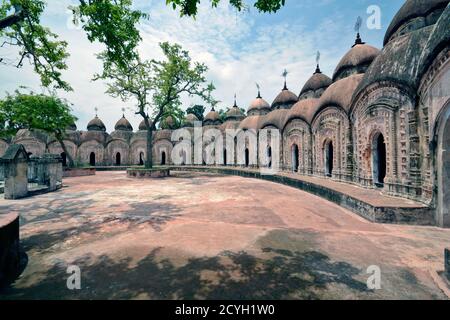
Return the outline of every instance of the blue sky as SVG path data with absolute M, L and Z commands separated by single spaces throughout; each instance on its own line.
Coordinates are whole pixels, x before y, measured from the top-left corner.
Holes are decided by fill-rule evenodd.
M 263 96 L 270 104 L 283 87 L 282 71 L 286 68 L 289 72 L 288 79 L 288 88 L 298 94 L 306 81 L 314 71 L 316 51 L 321 50 L 321 70 L 331 77 L 338 62 L 354 43 L 355 37 L 354 26 L 357 16 L 361 16 L 364 21 L 361 34 L 364 41 L 381 49 L 385 32 L 392 19 L 405 0 L 286 0 L 286 6 L 275 14 L 261 14 L 251 7 L 249 11 L 238 13 L 225 2 L 216 9 L 211 9 L 208 1 L 203 0 L 197 19 L 179 17 L 178 13 L 165 5 L 165 0 L 135 0 L 136 7 L 150 14 L 150 19 L 139 26 L 143 40 L 140 51 L 144 58 L 161 58 L 158 42 L 164 41 L 177 42 L 190 51 L 194 60 L 206 63 L 209 67 L 208 77 L 217 87 L 215 97 L 221 101 L 220 108 L 230 107 L 233 103 L 233 95 L 237 94 L 239 106 L 246 108 L 256 96 L 255 81 L 261 85 Z M 123 102 L 105 95 L 105 83 L 91 81 L 93 74 L 100 71 L 101 65 L 94 55 L 102 50 L 101 45 L 90 43 L 82 31 L 70 23 L 71 17 L 67 7 L 72 4 L 77 4 L 76 0 L 49 0 L 42 22 L 69 43 L 70 57 L 68 61 L 69 69 L 63 76 L 74 87 L 74 92 L 60 94 L 74 104 L 74 113 L 79 118 L 78 129 L 85 129 L 87 123 L 95 114 L 94 107 L 99 108 L 98 114 L 105 123 L 109 132 L 113 131 L 114 124 L 122 115 L 121 109 L 125 107 L 127 117 L 136 129 L 141 119 L 134 114 L 133 101 Z M 13 91 L 20 86 L 26 86 L 40 92 L 38 78 L 27 65 L 19 70 L 10 66 L 0 65 L 0 95 Z M 367 9 L 372 4 L 381 8 L 381 30 L 369 30 L 366 25 Z M 0 55 L 12 60 L 16 59 L 16 51 L 3 47 Z M 198 102 L 184 97 L 184 108 Z

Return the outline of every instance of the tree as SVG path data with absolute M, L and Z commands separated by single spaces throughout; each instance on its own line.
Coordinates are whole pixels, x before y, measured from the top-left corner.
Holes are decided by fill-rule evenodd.
M 74 167 L 74 162 L 65 145 L 64 140 L 66 128 L 73 124 L 78 119 L 71 114 L 72 110 L 68 102 L 53 95 L 36 94 L 32 93 L 26 94 L 16 91 L 13 95 L 8 94 L 5 99 L 0 101 L 0 121 L 3 125 L 0 133 L 0 137 L 5 137 L 15 135 L 20 129 L 41 130 L 54 135 L 67 157 L 69 167 Z
M 67 42 L 58 40 L 58 36 L 49 29 L 41 25 L 40 18 L 46 6 L 45 0 L 4 0 L 0 5 L 0 36 L 3 40 L 2 47 L 8 45 L 19 48 L 19 59 L 15 62 L 8 62 L 0 57 L 0 63 L 13 64 L 18 68 L 22 68 L 24 60 L 29 60 L 35 71 L 39 76 L 44 87 L 52 86 L 56 89 L 72 90 L 71 85 L 62 79 L 62 71 L 67 69 L 66 61 L 69 55 L 67 51 Z M 79 6 L 69 6 L 73 13 L 75 23 L 80 23 L 88 38 L 92 42 L 97 41 L 106 47 L 104 64 L 115 64 L 119 67 L 127 69 L 127 62 L 137 58 L 136 48 L 141 39 L 137 25 L 141 19 L 149 17 L 146 13 L 132 9 L 133 0 L 79 0 Z M 181 15 L 196 16 L 199 0 L 167 0 L 166 3 L 176 9 L 181 7 Z M 261 12 L 276 12 L 285 4 L 285 0 L 255 0 L 254 6 Z M 244 0 L 229 0 L 230 4 L 240 11 L 246 8 Z M 221 0 L 210 0 L 212 7 L 217 7 Z
M 166 0 L 167 4 L 172 6 L 174 10 L 175 9 L 179 8 L 181 16 L 185 15 L 194 17 L 197 15 L 198 7 L 201 0 Z M 262 12 L 273 13 L 279 10 L 283 6 L 285 5 L 285 0 L 255 0 L 254 6 L 258 11 Z M 229 0 L 230 5 L 240 11 L 244 10 L 248 8 L 244 0 Z M 217 7 L 221 0 L 209 0 L 212 7 Z
M 204 114 L 206 109 L 204 106 L 200 105 L 195 105 L 191 107 L 190 107 L 186 110 L 186 114 L 191 114 L 195 115 L 198 119 L 199 121 L 203 121 L 204 119 Z
M 105 69 L 101 75 L 97 75 L 96 80 L 103 79 L 107 81 L 107 93 L 114 97 L 119 97 L 124 101 L 133 98 L 136 102 L 137 113 L 143 117 L 147 130 L 147 154 L 145 168 L 153 168 L 152 150 L 153 144 L 153 132 L 157 129 L 157 124 L 170 115 L 181 114 L 181 99 L 183 94 L 191 97 L 197 96 L 208 102 L 212 102 L 211 92 L 215 89 L 212 83 L 207 85 L 205 75 L 208 69 L 206 65 L 192 62 L 188 52 L 182 49 L 180 45 L 165 42 L 160 44 L 165 57 L 165 61 L 141 61 L 139 57 L 127 62 L 126 67 L 115 64 L 105 64 Z M 103 53 L 99 58 L 107 60 L 107 54 Z
M 69 55 L 67 51 L 67 42 L 58 40 L 58 36 L 42 25 L 40 19 L 46 6 L 46 2 L 42 0 L 11 0 L 0 3 L 0 36 L 3 40 L 2 47 L 8 45 L 19 49 L 19 58 L 17 62 L 8 62 L 0 57 L 0 62 L 7 64 L 12 64 L 18 68 L 22 68 L 24 60 L 29 60 L 33 66 L 36 73 L 40 76 L 41 82 L 44 87 L 52 86 L 56 89 L 62 89 L 68 91 L 72 90 L 71 86 L 62 79 L 62 71 L 68 68 L 66 62 Z M 119 64 L 124 60 L 128 60 L 135 56 L 135 49 L 141 38 L 136 26 L 141 18 L 148 17 L 145 13 L 131 9 L 132 0 L 80 0 L 79 6 L 70 6 L 74 14 L 74 21 L 81 24 L 88 38 L 92 42 L 97 41 L 105 45 L 109 60 Z M 10 14 L 13 9 L 15 13 Z
M 45 2 L 41 0 L 13 0 L 9 1 L 3 1 L 0 7 L 0 18 L 4 25 L 0 31 L 0 35 L 3 40 L 2 47 L 6 45 L 17 47 L 19 50 L 19 57 L 18 61 L 13 63 L 17 68 L 23 67 L 23 62 L 27 59 L 32 63 L 34 70 L 40 77 L 42 85 L 45 87 L 52 85 L 58 89 L 71 90 L 70 85 L 62 79 L 62 71 L 67 69 L 66 59 L 69 55 L 66 50 L 67 46 L 67 42 L 58 40 L 58 36 L 45 27 L 41 25 L 40 19 L 45 7 Z M 8 13 L 14 8 L 16 13 L 8 16 Z M 0 59 L 0 62 L 5 63 L 4 59 Z

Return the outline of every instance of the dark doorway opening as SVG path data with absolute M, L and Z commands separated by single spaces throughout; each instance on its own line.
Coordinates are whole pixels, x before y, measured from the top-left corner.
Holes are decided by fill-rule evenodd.
M 166 165 L 166 153 L 163 151 L 161 155 L 161 165 Z
M 247 147 L 245 150 L 245 166 L 248 167 L 249 165 L 249 150 Z
M 384 182 L 386 175 L 386 146 L 383 134 L 380 133 L 374 137 L 372 152 L 373 177 L 375 185 L 378 187 L 384 187 Z
M 144 165 L 144 156 L 143 152 L 140 152 L 139 157 L 139 165 Z
M 116 157 L 115 162 L 116 166 L 120 166 L 121 164 L 121 154 L 118 152 L 116 155 Z
M 333 171 L 334 153 L 333 142 L 330 140 L 326 142 L 325 147 L 324 153 L 325 159 L 325 172 L 326 176 L 331 177 L 332 177 Z
M 292 144 L 292 151 L 291 149 L 292 155 L 292 168 L 293 172 L 298 172 L 299 164 L 299 149 L 297 145 L 298 144 L 294 144 L 293 146 Z
M 96 157 L 94 152 L 91 152 L 90 154 L 90 158 L 89 162 L 91 166 L 95 166 L 96 164 Z
M 272 168 L 272 148 L 269 146 L 267 150 L 268 163 L 268 167 L 271 168 Z
M 60 155 L 62 159 L 62 163 L 63 167 L 67 167 L 67 157 L 65 152 L 62 152 Z
M 227 164 L 227 152 L 225 149 L 223 152 L 223 162 L 226 167 Z

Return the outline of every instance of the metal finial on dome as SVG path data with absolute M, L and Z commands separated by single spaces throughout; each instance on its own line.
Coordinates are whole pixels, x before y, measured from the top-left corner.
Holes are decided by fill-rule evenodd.
M 237 96 L 235 92 L 234 97 L 234 107 L 237 107 Z
M 287 85 L 287 75 L 289 74 L 287 70 L 285 69 L 282 74 L 282 76 L 283 76 L 285 80 L 284 82 L 284 86 L 283 90 L 288 90 Z
M 123 118 L 125 118 L 124 112 L 125 114 L 125 108 L 124 107 L 121 109 L 123 113 Z
M 261 99 L 262 97 L 261 98 L 260 86 L 257 82 L 256 85 L 256 86 L 258 90 L 258 94 L 257 99 Z
M 95 117 L 98 117 L 98 108 L 96 107 L 94 108 L 95 112 Z
M 316 63 L 317 65 L 316 69 L 315 74 L 320 73 L 321 73 L 320 67 L 319 63 L 320 65 L 320 61 L 321 55 L 320 51 L 317 51 L 316 56 Z
M 362 19 L 359 15 L 355 24 L 354 30 L 358 33 L 357 34 L 356 38 L 355 43 L 352 47 L 353 47 L 360 44 L 364 44 L 364 43 L 361 38 L 360 34 L 360 30 L 362 25 L 363 20 Z

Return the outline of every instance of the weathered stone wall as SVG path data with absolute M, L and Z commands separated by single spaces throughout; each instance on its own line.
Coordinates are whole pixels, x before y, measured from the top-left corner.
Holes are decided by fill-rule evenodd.
M 333 150 L 333 164 L 332 177 L 339 180 L 349 180 L 348 175 L 352 175 L 347 170 L 347 146 L 349 142 L 347 134 L 346 134 L 349 129 L 349 124 L 348 117 L 342 109 L 332 106 L 325 109 L 318 114 L 312 124 L 313 146 L 312 155 L 313 153 L 314 174 L 321 176 L 326 176 L 326 158 L 325 153 L 327 144 L 332 144 Z
M 26 161 L 21 162 L 5 164 L 5 182 L 4 195 L 5 199 L 17 199 L 25 197 L 28 195 L 28 165 Z
M 108 143 L 105 154 L 106 154 L 105 162 L 109 165 L 129 165 L 134 164 L 130 160 L 130 147 L 127 142 L 123 140 L 115 139 Z M 116 157 L 119 153 L 120 163 L 117 163 L 118 158 Z
M 298 168 L 295 168 L 301 174 L 312 174 L 312 162 L 311 141 L 310 126 L 304 121 L 299 119 L 295 119 L 288 123 L 283 132 L 284 169 L 289 171 L 293 171 L 294 167 L 293 161 L 297 158 Z M 298 147 L 298 153 L 294 155 L 295 152 Z
M 96 174 L 96 170 L 93 168 L 74 168 L 72 169 L 67 169 L 63 171 L 63 177 L 78 177 L 95 175 Z
M 78 162 L 86 164 L 90 164 L 90 159 L 91 153 L 95 154 L 95 164 L 98 165 L 105 165 L 105 149 L 103 145 L 99 142 L 95 140 L 91 140 L 83 143 L 79 146 L 78 151 L 77 158 L 76 158 Z

